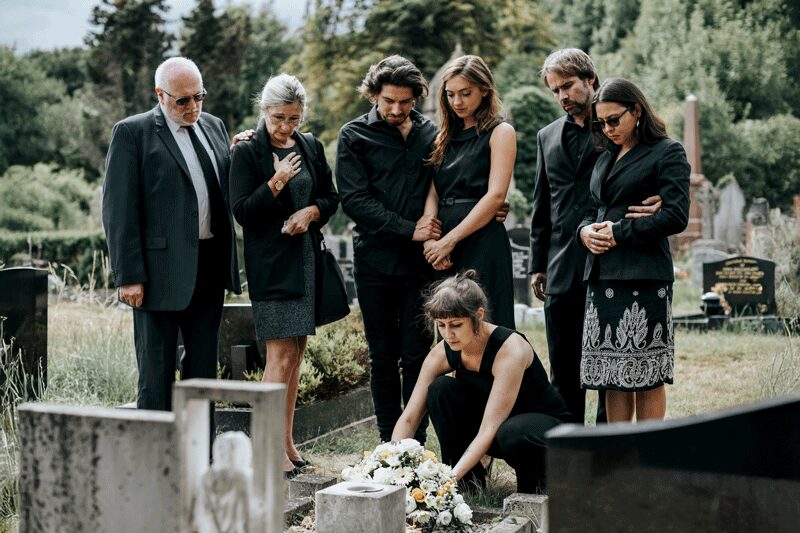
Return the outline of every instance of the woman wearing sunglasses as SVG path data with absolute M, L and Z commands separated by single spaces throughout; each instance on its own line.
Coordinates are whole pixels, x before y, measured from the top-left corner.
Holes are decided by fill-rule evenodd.
M 322 238 L 320 229 L 336 211 L 339 201 L 321 143 L 310 134 L 295 131 L 303 118 L 306 91 L 296 77 L 283 74 L 270 79 L 262 90 L 259 103 L 261 113 L 257 129 L 249 140 L 239 139 L 233 150 L 230 174 L 230 202 L 233 215 L 243 228 L 245 264 L 257 338 L 266 343 L 267 361 L 263 381 L 287 384 L 285 410 L 285 445 L 284 470 L 287 477 L 293 477 L 307 464 L 296 449 L 292 435 L 294 409 L 298 391 L 300 368 L 308 337 L 315 333 L 315 250 Z
M 583 388 L 605 390 L 608 422 L 616 422 L 664 418 L 666 410 L 665 383 L 673 383 L 674 343 L 671 307 L 673 267 L 667 236 L 681 232 L 688 223 L 690 169 L 682 144 L 668 137 L 663 121 L 656 116 L 640 89 L 629 80 L 608 79 L 597 91 L 593 101 L 595 136 L 607 149 L 598 159 L 590 181 L 590 191 L 594 204 L 578 228 L 578 239 L 589 250 L 583 278 L 588 282 L 580 373 Z M 652 216 L 625 218 L 629 208 L 656 194 L 662 197 L 662 208 Z

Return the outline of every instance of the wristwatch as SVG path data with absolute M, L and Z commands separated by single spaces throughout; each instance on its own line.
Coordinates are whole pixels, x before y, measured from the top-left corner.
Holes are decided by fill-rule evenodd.
M 280 191 L 284 188 L 284 184 L 285 185 L 283 181 L 279 179 L 277 179 L 273 181 L 273 185 L 276 191 Z

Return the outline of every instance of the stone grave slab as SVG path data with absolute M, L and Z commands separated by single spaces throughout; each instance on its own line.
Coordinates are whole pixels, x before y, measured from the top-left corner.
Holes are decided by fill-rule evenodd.
M 47 320 L 48 290 L 47 285 L 48 275 L 47 270 L 25 267 L 14 267 L 0 270 L 0 316 L 6 317 L 1 326 L 3 343 L 10 344 L 14 338 L 14 351 L 21 350 L 23 369 L 30 376 L 38 378 L 40 370 L 44 385 L 46 385 L 47 371 Z M 0 373 L 0 381 L 6 379 Z
M 703 291 L 721 292 L 730 306 L 733 316 L 744 315 L 757 315 L 776 314 L 777 310 L 775 299 L 775 263 L 771 261 L 752 257 L 738 256 L 715 262 L 703 264 Z
M 611 523 L 618 532 L 663 531 L 796 531 L 800 507 L 800 403 L 800 396 L 769 400 L 716 413 L 671 420 L 634 424 L 612 424 L 591 428 L 575 425 L 563 425 L 548 432 L 548 518 L 551 531 L 607 531 Z
M 315 513 L 317 533 L 405 533 L 405 487 L 361 482 L 343 482 L 317 492 L 315 499 Z
M 512 259 L 512 269 L 514 293 L 515 301 L 529 305 L 531 304 L 531 291 L 528 272 L 528 268 L 530 249 L 530 229 L 527 227 L 516 227 L 507 231 L 510 240 Z M 522 322 L 516 321 L 519 325 Z
M 178 454 L 174 437 L 174 414 L 163 412 L 28 403 L 19 406 L 20 456 L 20 472 L 19 529 L 21 533 L 69 531 L 79 532 L 158 533 L 178 530 L 178 509 L 180 489 L 177 476 Z

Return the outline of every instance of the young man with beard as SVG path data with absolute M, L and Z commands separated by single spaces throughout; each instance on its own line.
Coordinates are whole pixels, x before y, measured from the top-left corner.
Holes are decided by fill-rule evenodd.
M 589 183 L 593 168 L 600 154 L 592 138 L 592 103 L 599 81 L 591 58 L 580 49 L 568 48 L 553 52 L 546 59 L 540 74 L 544 82 L 566 114 L 539 131 L 536 175 L 533 195 L 529 271 L 532 276 L 531 285 L 536 297 L 545 302 L 544 306 L 552 384 L 564 399 L 575 423 L 584 423 L 585 392 L 580 385 L 580 367 L 586 286 L 582 280 L 587 251 L 577 241 L 576 232 L 585 210 L 591 206 Z M 660 209 L 661 197 L 655 196 L 645 200 L 641 206 L 630 206 L 629 218 L 648 216 Z M 604 394 L 600 393 L 596 422 L 605 422 Z

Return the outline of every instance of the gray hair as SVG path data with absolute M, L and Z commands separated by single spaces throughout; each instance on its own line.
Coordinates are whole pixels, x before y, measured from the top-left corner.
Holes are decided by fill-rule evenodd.
M 566 77 L 575 76 L 582 80 L 587 80 L 594 77 L 593 88 L 596 90 L 599 86 L 599 80 L 592 60 L 589 55 L 577 48 L 565 48 L 551 53 L 546 59 L 540 73 L 543 82 L 547 84 L 546 76 L 551 73 L 555 73 Z
M 202 76 L 198 67 L 192 60 L 184 57 L 171 57 L 162 62 L 156 69 L 154 78 L 155 86 L 164 89 L 169 89 L 169 82 L 175 72 L 182 71 L 188 71 L 194 73 L 199 79 L 202 87 Z
M 298 104 L 305 110 L 306 97 L 306 93 L 302 84 L 296 77 L 282 72 L 281 74 L 271 77 L 264 86 L 258 99 L 258 104 L 260 111 L 260 119 L 264 118 L 264 112 L 267 108 L 293 104 Z

